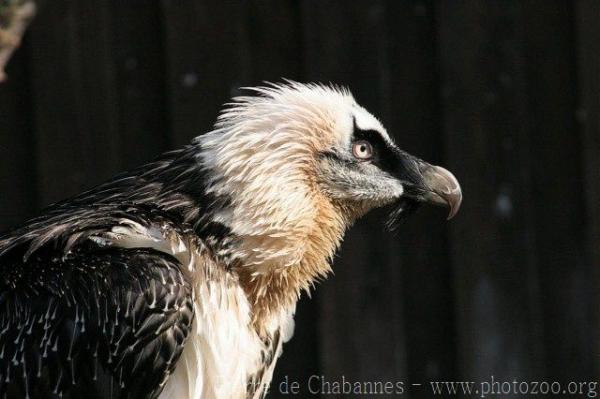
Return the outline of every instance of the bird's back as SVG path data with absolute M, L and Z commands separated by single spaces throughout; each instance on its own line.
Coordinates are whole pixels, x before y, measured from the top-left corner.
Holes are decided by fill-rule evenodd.
M 24 397 L 33 398 L 60 397 L 123 398 L 154 397 L 159 394 L 183 349 L 183 345 L 190 332 L 194 316 L 192 286 L 184 265 L 172 255 L 148 245 L 114 246 L 107 239 L 118 239 L 123 232 L 137 230 L 153 233 L 152 226 L 160 226 L 180 235 L 185 224 L 176 212 L 168 212 L 150 200 L 166 192 L 165 185 L 153 180 L 153 173 L 145 175 L 135 172 L 124 175 L 72 199 L 53 205 L 36 218 L 0 237 L 0 397 Z M 175 156 L 140 169 L 146 171 L 159 171 L 169 165 Z
M 103 216 L 93 222 L 84 218 L 69 224 L 54 224 L 47 231 L 38 227 L 40 220 L 19 230 L 19 234 L 4 238 L 0 259 L 0 395 L 7 397 L 62 397 L 121 398 L 153 397 L 159 393 L 182 350 L 193 321 L 192 288 L 178 260 L 167 254 L 151 248 L 121 248 L 104 245 L 99 236 L 120 224 L 113 222 L 124 216 L 121 209 L 105 207 Z M 142 220 L 141 213 L 127 209 L 132 220 L 135 214 Z

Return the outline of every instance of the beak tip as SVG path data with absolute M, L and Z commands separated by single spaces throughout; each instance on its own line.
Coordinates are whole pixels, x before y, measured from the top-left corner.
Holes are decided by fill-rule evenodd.
M 462 200 L 462 193 L 459 188 L 458 190 L 446 196 L 446 199 L 448 203 L 449 209 L 450 207 L 449 214 L 446 220 L 450 220 L 455 217 L 459 210 L 461 206 Z
M 457 214 L 459 210 L 460 206 L 460 205 L 457 206 L 453 205 L 449 205 L 450 208 L 447 220 L 450 220 L 454 218 Z
M 432 202 L 442 205 L 446 205 L 450 208 L 447 220 L 454 218 L 460 209 L 462 201 L 462 191 L 459 183 L 452 173 L 445 169 L 438 166 L 426 165 L 426 167 L 423 171 L 423 175 L 425 179 L 425 183 L 432 194 L 429 198 Z

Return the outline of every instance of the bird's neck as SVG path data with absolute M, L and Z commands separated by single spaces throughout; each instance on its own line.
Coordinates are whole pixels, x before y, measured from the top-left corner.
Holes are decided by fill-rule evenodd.
M 303 291 L 308 293 L 315 283 L 325 278 L 331 270 L 331 261 L 342 240 L 347 225 L 346 221 L 339 218 L 340 210 L 322 206 L 312 222 L 312 228 L 303 236 L 296 236 L 296 240 L 289 240 L 284 237 L 279 241 L 271 241 L 273 251 L 286 252 L 293 254 L 293 262 L 277 261 L 268 261 L 264 264 L 250 265 L 241 263 L 234 269 L 253 309 L 253 323 L 260 332 L 269 320 L 284 311 L 294 308 Z
M 182 222 L 194 227 L 197 235 L 211 251 L 215 261 L 237 277 L 246 294 L 253 311 L 253 323 L 259 330 L 269 318 L 294 307 L 302 291 L 309 291 L 316 281 L 323 278 L 329 273 L 331 261 L 350 222 L 342 216 L 349 212 L 326 198 L 314 187 L 265 187 L 262 195 L 253 195 L 240 187 L 233 193 L 220 197 L 221 190 L 215 184 L 211 193 L 204 182 L 206 170 L 199 169 L 195 153 L 197 149 L 191 147 L 177 153 L 165 162 L 156 164 L 153 169 L 159 173 L 150 180 L 161 182 L 162 191 L 156 196 L 159 206 L 177 213 Z M 263 203 L 265 197 L 269 197 L 269 207 Z

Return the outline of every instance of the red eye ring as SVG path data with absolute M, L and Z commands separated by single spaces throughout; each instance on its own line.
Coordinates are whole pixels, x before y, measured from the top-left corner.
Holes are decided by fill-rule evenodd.
M 364 140 L 359 140 L 352 143 L 352 153 L 355 158 L 362 160 L 370 160 L 373 156 L 373 147 L 368 141 Z

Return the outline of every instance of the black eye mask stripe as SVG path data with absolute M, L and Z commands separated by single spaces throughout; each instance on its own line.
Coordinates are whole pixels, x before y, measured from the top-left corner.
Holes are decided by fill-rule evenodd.
M 371 129 L 367 130 L 363 130 L 358 127 L 354 117 L 354 122 L 353 141 L 360 140 L 366 140 L 373 146 L 374 152 L 374 156 L 371 162 L 384 171 L 404 182 L 415 183 L 419 182 L 419 176 L 416 170 L 416 166 L 413 157 L 388 143 L 383 137 L 380 132 Z

